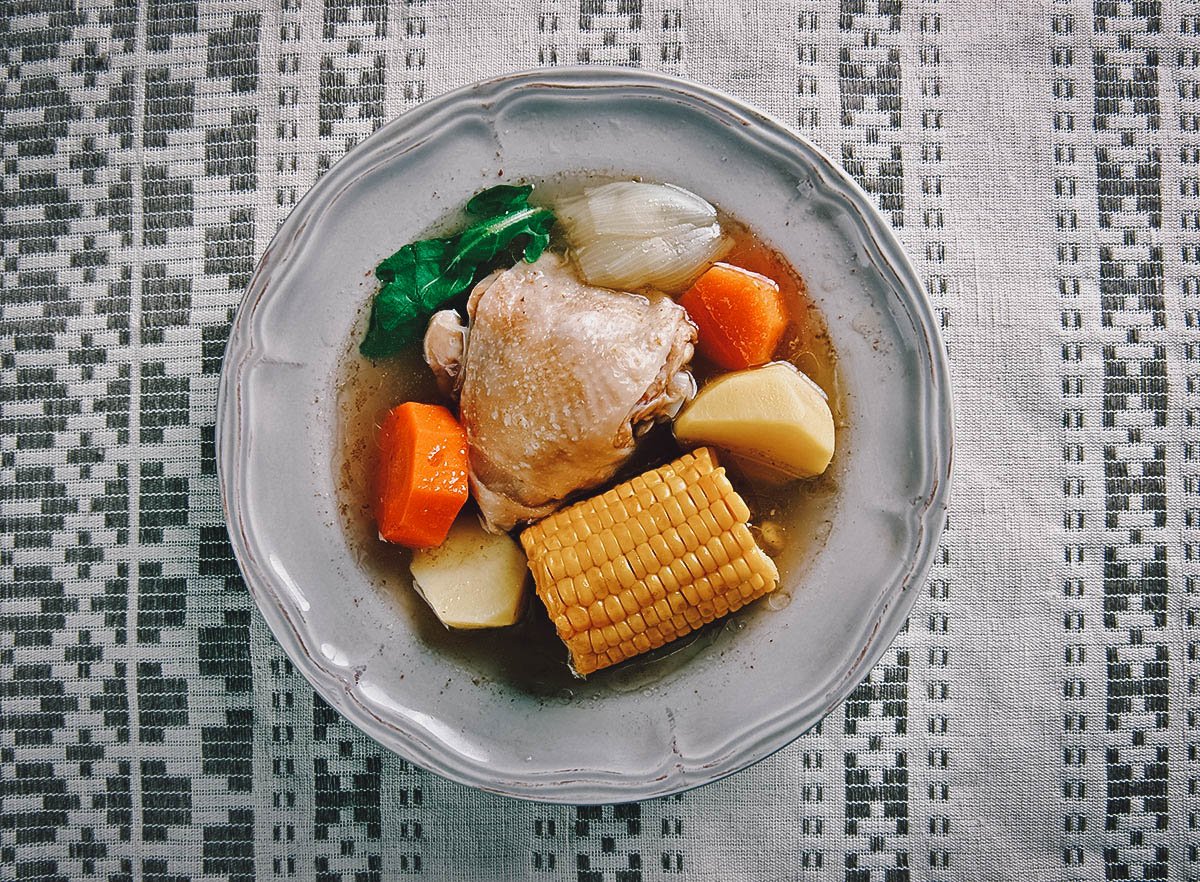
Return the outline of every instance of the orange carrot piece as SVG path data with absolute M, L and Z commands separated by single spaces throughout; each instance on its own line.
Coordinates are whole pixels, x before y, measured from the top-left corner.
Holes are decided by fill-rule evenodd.
M 468 498 L 468 457 L 466 432 L 446 407 L 408 401 L 392 409 L 381 426 L 379 468 L 377 473 L 375 513 L 380 537 L 386 541 L 414 548 L 436 547 L 443 542 L 455 518 Z
M 716 263 L 700 277 L 679 301 L 698 328 L 697 348 L 702 355 L 721 367 L 731 370 L 738 370 L 763 364 L 770 360 L 784 333 L 787 323 L 787 311 L 778 284 L 767 277 L 727 263 Z

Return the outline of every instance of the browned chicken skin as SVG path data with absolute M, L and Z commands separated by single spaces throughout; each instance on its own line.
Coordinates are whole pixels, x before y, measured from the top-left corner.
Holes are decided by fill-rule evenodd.
M 472 491 L 489 529 L 499 532 L 552 513 L 574 491 L 593 487 L 611 477 L 634 451 L 636 437 L 657 419 L 666 419 L 696 392 L 688 366 L 697 332 L 682 308 L 666 297 L 656 299 L 590 286 L 580 281 L 564 258 L 547 253 L 533 264 L 523 263 L 482 280 L 472 292 L 467 305 L 469 330 L 450 309 L 433 315 L 425 340 L 425 356 L 444 391 L 459 396 L 460 416 L 468 434 Z

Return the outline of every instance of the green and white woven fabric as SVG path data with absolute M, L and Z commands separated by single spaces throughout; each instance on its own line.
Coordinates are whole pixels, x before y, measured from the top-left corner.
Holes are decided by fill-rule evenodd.
M 0 878 L 30 880 L 446 879 L 739 880 L 1200 879 L 1200 2 L 1196 0 L 762 0 L 516 0 L 503 4 L 422 0 L 9 0 L 0 3 L 0 524 Z M 769 113 L 822 146 L 876 198 L 922 272 L 950 355 L 956 410 L 956 489 L 942 549 L 905 630 L 867 681 L 816 730 L 750 771 L 675 798 L 599 808 L 539 805 L 483 795 L 420 770 L 364 738 L 315 697 L 262 624 L 231 557 L 217 497 L 213 441 L 216 386 L 231 318 L 256 260 L 296 201 L 352 144 L 421 101 L 476 79 L 527 67 L 582 64 L 640 65 L 720 88 Z

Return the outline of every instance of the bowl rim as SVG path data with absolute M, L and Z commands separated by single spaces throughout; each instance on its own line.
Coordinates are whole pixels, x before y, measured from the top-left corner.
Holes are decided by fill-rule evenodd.
M 928 295 L 908 255 L 869 195 L 820 148 L 761 111 L 723 92 L 675 76 L 636 69 L 575 66 L 524 70 L 470 83 L 431 99 L 397 116 L 350 150 L 306 192 L 279 227 L 257 263 L 233 321 L 222 364 L 216 407 L 216 457 L 221 503 L 233 550 L 251 596 L 283 650 L 322 698 L 361 731 L 383 747 L 451 780 L 490 792 L 523 799 L 576 804 L 596 804 L 666 796 L 707 784 L 749 767 L 791 743 L 813 727 L 850 694 L 884 654 L 901 629 L 932 566 L 949 499 L 953 454 L 953 413 L 948 361 Z M 667 95 L 690 102 L 715 121 L 738 125 L 763 148 L 770 141 L 804 155 L 845 199 L 895 279 L 895 290 L 913 321 L 929 403 L 927 417 L 931 487 L 916 514 L 915 552 L 898 583 L 885 587 L 871 613 L 877 616 L 864 648 L 832 688 L 806 702 L 797 702 L 767 721 L 769 725 L 744 748 L 714 761 L 686 765 L 678 755 L 668 773 L 646 781 L 612 770 L 578 768 L 521 779 L 498 780 L 486 762 L 463 755 L 444 742 L 438 742 L 384 720 L 354 694 L 350 678 L 331 669 L 308 651 L 272 577 L 254 553 L 255 541 L 238 502 L 244 472 L 238 461 L 246 429 L 240 380 L 252 363 L 256 344 L 252 318 L 269 290 L 274 262 L 287 259 L 307 226 L 311 206 L 361 157 L 418 123 L 462 105 L 487 108 L 511 93 L 542 89 L 609 90 L 622 88 Z

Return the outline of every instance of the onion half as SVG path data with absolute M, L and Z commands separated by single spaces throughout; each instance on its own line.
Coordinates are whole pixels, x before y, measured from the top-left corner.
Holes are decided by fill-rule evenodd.
M 681 292 L 730 246 L 723 235 L 713 206 L 695 194 L 673 185 L 630 182 L 617 182 L 594 187 L 555 206 L 555 212 L 564 227 L 583 278 L 590 284 L 626 290 L 653 289 L 672 294 Z

